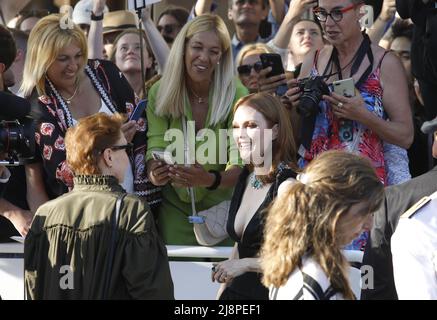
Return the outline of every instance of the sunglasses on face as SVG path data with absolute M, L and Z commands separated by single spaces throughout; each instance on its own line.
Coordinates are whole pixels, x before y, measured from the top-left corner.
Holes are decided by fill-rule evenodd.
M 109 149 L 116 151 L 119 150 L 125 150 L 128 155 L 131 155 L 133 152 L 133 145 L 132 143 L 128 143 L 124 145 L 117 145 L 106 148 Z M 100 152 L 103 153 L 104 150 Z
M 363 3 L 356 3 L 358 4 L 353 4 L 347 7 L 343 8 L 334 9 L 329 12 L 329 13 L 325 10 L 321 8 L 315 8 L 313 11 L 314 14 L 320 22 L 326 22 L 329 15 L 334 22 L 338 22 L 342 20 L 343 18 L 343 14 L 353 9 L 362 4 Z
M 164 26 L 158 25 L 157 28 L 158 30 L 161 34 L 163 30 L 165 34 L 169 34 L 173 33 L 176 28 L 178 28 L 178 25 L 173 24 L 169 24 L 167 25 L 162 25 Z
M 235 3 L 235 5 L 245 5 L 243 4 L 247 3 L 251 5 L 255 5 L 258 4 L 259 1 L 257 0 L 237 0 L 233 3 Z
M 240 65 L 237 69 L 238 73 L 242 76 L 246 76 L 250 74 L 252 69 L 252 68 L 258 73 L 263 69 L 262 62 L 260 61 L 257 62 L 251 65 L 250 64 L 244 65 Z

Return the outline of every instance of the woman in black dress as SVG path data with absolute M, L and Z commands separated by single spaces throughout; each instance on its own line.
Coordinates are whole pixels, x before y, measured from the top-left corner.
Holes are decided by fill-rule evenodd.
M 263 239 L 263 233 L 266 210 L 278 193 L 293 182 L 296 175 L 296 148 L 289 116 L 279 99 L 266 93 L 256 93 L 240 99 L 234 107 L 233 134 L 239 150 L 241 157 L 246 165 L 235 188 L 230 208 L 227 230 L 230 236 L 236 243 L 231 257 L 227 260 L 216 264 L 213 268 L 212 279 L 223 284 L 218 294 L 221 299 L 268 299 L 268 291 L 261 283 L 259 252 Z

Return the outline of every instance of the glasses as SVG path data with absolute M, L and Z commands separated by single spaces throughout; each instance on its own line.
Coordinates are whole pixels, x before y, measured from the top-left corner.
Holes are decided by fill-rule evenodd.
M 329 13 L 325 10 L 320 8 L 315 8 L 313 11 L 314 14 L 320 22 L 326 22 L 329 15 L 334 22 L 338 22 L 342 20 L 343 16 L 343 14 L 353 9 L 362 4 L 362 2 L 359 3 L 350 5 L 350 6 L 344 8 L 334 9 L 330 12 Z
M 163 30 L 165 34 L 169 34 L 175 32 L 173 31 L 179 27 L 179 26 L 175 24 L 168 24 L 166 25 L 162 25 L 164 26 L 158 25 L 157 28 L 158 30 L 161 34 Z
M 244 65 L 240 65 L 237 69 L 238 73 L 242 76 L 246 76 L 250 74 L 252 69 L 252 68 L 258 73 L 263 69 L 262 62 L 260 61 L 257 62 L 251 65 L 250 64 Z
M 110 149 L 115 151 L 120 150 L 125 150 L 128 155 L 131 155 L 133 152 L 133 145 L 132 143 L 128 143 L 124 145 L 117 145 L 105 148 L 106 149 Z M 103 150 L 100 152 L 102 153 L 105 151 Z
M 251 5 L 255 5 L 258 4 L 259 0 L 236 0 L 235 3 L 235 5 L 245 5 L 243 4 L 247 3 Z

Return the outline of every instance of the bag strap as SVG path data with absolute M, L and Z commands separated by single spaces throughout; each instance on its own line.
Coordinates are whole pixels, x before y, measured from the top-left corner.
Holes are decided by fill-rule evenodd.
M 112 273 L 114 256 L 115 254 L 115 246 L 118 239 L 118 234 L 117 230 L 118 228 L 121 205 L 123 200 L 126 195 L 126 193 L 119 195 L 117 199 L 116 204 L 115 216 L 112 214 L 111 225 L 111 237 L 109 254 L 107 257 L 107 271 L 105 277 L 104 289 L 102 299 L 106 300 L 108 299 L 109 289 L 110 277 Z
M 183 114 L 182 119 L 182 124 L 184 139 L 184 160 L 185 164 L 189 162 L 188 161 L 190 154 L 188 138 L 187 131 L 187 122 L 185 117 Z M 192 216 L 197 216 L 197 212 L 195 204 L 195 197 L 194 188 L 189 186 L 188 190 L 190 195 L 191 201 L 192 212 Z

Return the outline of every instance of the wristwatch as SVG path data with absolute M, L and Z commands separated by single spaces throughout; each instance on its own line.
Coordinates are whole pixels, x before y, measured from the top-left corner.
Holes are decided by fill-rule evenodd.
M 215 179 L 212 185 L 208 187 L 205 188 L 208 190 L 216 190 L 220 184 L 221 182 L 221 173 L 219 171 L 215 170 L 210 170 L 207 172 L 213 173 L 215 175 Z
M 91 11 L 91 20 L 94 21 L 99 21 L 103 20 L 104 16 L 104 13 L 100 13 L 102 14 L 98 16 L 95 15 L 93 11 Z

